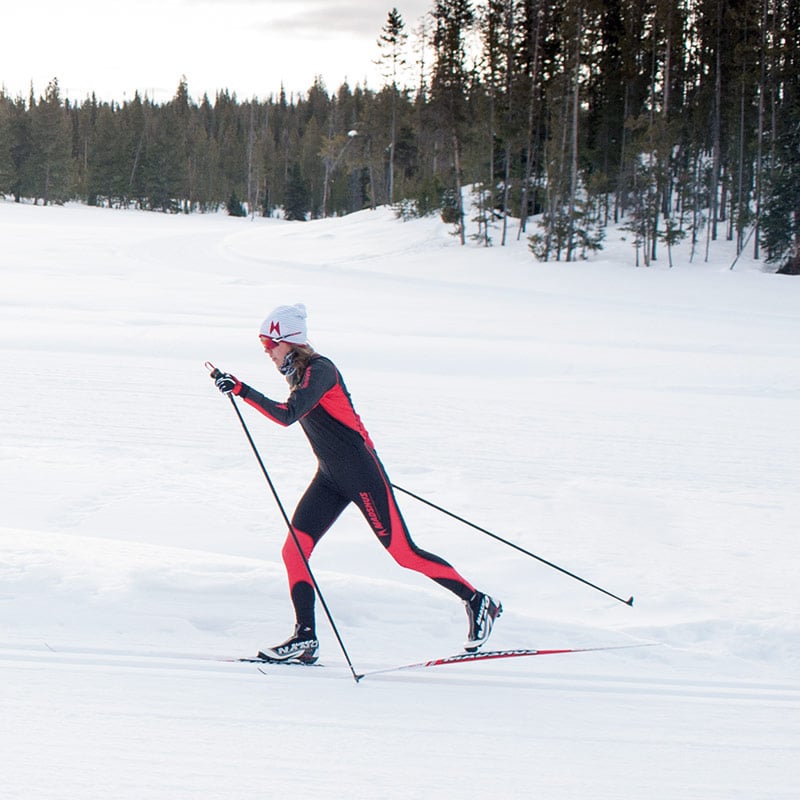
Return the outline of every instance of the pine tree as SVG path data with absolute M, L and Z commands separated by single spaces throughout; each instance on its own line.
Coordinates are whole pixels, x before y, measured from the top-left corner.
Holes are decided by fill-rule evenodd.
M 305 221 L 310 211 L 310 194 L 308 183 L 301 174 L 300 165 L 295 163 L 290 167 L 289 176 L 286 186 L 286 195 L 284 205 L 285 219 L 295 221 Z
M 766 108 L 764 125 L 769 144 L 765 157 L 764 196 L 761 219 L 760 240 L 765 249 L 767 263 L 778 264 L 781 272 L 800 275 L 800 133 L 800 11 L 795 3 L 771 5 L 771 15 L 764 14 L 763 23 L 768 27 L 765 37 L 768 43 L 767 62 L 761 84 Z
M 524 0 L 520 34 L 520 94 L 526 97 L 526 118 L 520 125 L 524 125 L 523 142 L 524 173 L 522 177 L 518 238 L 526 231 L 528 216 L 539 211 L 538 185 L 541 179 L 542 161 L 539 153 L 543 136 L 543 97 L 544 85 L 542 68 L 546 22 L 549 5 L 545 0 Z
M 240 217 L 247 217 L 247 211 L 235 192 L 232 192 L 226 204 L 227 212 L 229 216 Z
M 777 163 L 773 169 L 767 183 L 766 197 L 761 225 L 762 243 L 766 251 L 766 259 L 768 263 L 778 264 L 781 272 L 800 275 L 800 190 L 800 113 L 795 112 L 777 143 Z
M 58 80 L 54 78 L 48 85 L 44 96 L 35 107 L 31 108 L 31 156 L 29 162 L 29 172 L 30 186 L 34 198 L 41 199 L 45 205 L 54 202 L 62 202 L 70 198 L 73 188 L 72 133 L 70 121 L 61 102 Z
M 129 166 L 123 158 L 120 149 L 121 140 L 119 127 L 120 115 L 115 113 L 111 106 L 103 105 L 97 109 L 94 126 L 92 156 L 88 171 L 87 184 L 88 201 L 91 205 L 107 202 L 109 206 L 122 202 L 125 192 L 129 170 Z
M 398 122 L 398 107 L 400 100 L 400 91 L 398 85 L 399 71 L 405 64 L 404 48 L 408 38 L 403 19 L 396 7 L 389 12 L 387 21 L 382 30 L 378 41 L 378 45 L 382 52 L 381 63 L 384 67 L 384 77 L 389 79 L 388 89 L 390 94 L 391 119 L 390 124 L 387 191 L 387 199 L 390 204 L 394 203 L 395 195 L 395 170 Z
M 137 91 L 132 101 L 125 103 L 119 112 L 120 148 L 119 154 L 122 185 L 121 197 L 125 205 L 134 204 L 141 208 L 147 207 L 144 173 L 142 166 L 148 135 L 149 119 L 152 115 L 150 101 L 143 100 Z
M 597 33 L 597 17 L 588 14 L 583 0 L 569 0 L 562 9 L 562 37 L 548 64 L 550 75 L 547 84 L 546 99 L 549 110 L 549 138 L 545 145 L 545 158 L 547 179 L 545 205 L 540 224 L 541 232 L 529 237 L 530 248 L 537 258 L 573 261 L 588 250 L 599 248 L 599 235 L 596 231 L 592 205 L 588 202 L 580 160 L 582 105 L 581 98 L 585 91 L 583 77 L 586 71 L 585 52 L 592 52 L 592 38 Z
M 2 89 L 0 89 L 0 195 L 10 192 L 14 174 L 12 156 L 12 126 L 13 104 Z
M 444 136 L 443 144 L 449 148 L 452 176 L 452 183 L 457 219 L 456 228 L 462 244 L 466 243 L 463 199 L 462 194 L 462 171 L 461 156 L 467 118 L 467 62 L 465 36 L 475 20 L 470 0 L 436 0 L 432 14 L 434 22 L 433 42 L 435 55 L 431 85 L 431 105 L 436 122 Z

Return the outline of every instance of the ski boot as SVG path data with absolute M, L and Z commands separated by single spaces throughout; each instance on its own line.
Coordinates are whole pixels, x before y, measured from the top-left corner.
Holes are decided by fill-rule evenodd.
M 469 600 L 465 602 L 469 623 L 468 638 L 463 648 L 468 652 L 475 652 L 488 640 L 495 620 L 502 614 L 502 604 L 484 593 L 476 591 Z
M 266 648 L 258 653 L 259 658 L 269 662 L 312 664 L 316 662 L 318 657 L 317 653 L 319 645 L 314 632 L 310 627 L 297 624 L 293 635 L 283 643 L 271 648 Z

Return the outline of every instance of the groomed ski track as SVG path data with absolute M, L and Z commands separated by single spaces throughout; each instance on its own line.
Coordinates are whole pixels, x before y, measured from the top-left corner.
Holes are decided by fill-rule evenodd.
M 545 669 L 527 659 L 512 665 L 511 660 L 501 656 L 471 661 L 437 664 L 432 660 L 400 665 L 366 662 L 363 677 L 370 677 L 369 684 L 376 681 L 393 682 L 473 683 L 500 688 L 544 688 L 563 691 L 610 692 L 766 702 L 772 700 L 797 704 L 800 711 L 800 684 L 776 681 L 695 680 L 648 675 L 652 670 L 647 669 L 640 674 L 600 674 L 592 666 L 592 658 L 603 656 L 613 651 L 653 646 L 648 644 L 538 651 L 536 655 L 558 657 L 582 657 L 585 663 L 569 672 L 553 668 Z M 214 673 L 223 677 L 252 676 L 256 667 L 265 667 L 270 677 L 313 673 L 315 679 L 322 677 L 323 667 L 326 679 L 351 680 L 350 672 L 341 658 L 331 658 L 313 665 L 270 664 L 258 661 L 240 660 L 237 656 L 160 651 L 44 644 L 40 647 L 24 647 L 0 644 L 0 664 L 5 669 L 19 668 L 67 670 L 87 668 L 100 674 L 105 671 L 180 672 L 190 678 L 193 674 Z
M 355 687 L 345 665 L 330 658 L 323 670 L 277 665 L 262 672 L 253 664 L 219 662 L 210 657 L 85 648 L 84 652 L 0 646 L 0 671 L 13 691 L 3 697 L 4 719 L 18 732 L 4 758 L 13 766 L 7 797 L 20 797 L 23 783 L 43 799 L 94 796 L 98 782 L 113 787 L 115 797 L 134 798 L 150 787 L 171 787 L 176 798 L 204 797 L 241 798 L 266 775 L 285 792 L 299 769 L 308 785 L 339 776 L 348 798 L 368 797 L 364 784 L 347 785 L 366 769 L 375 775 L 375 759 L 395 759 L 387 769 L 396 776 L 399 763 L 410 765 L 403 785 L 383 785 L 381 797 L 447 797 L 469 791 L 471 797 L 529 797 L 538 770 L 564 770 L 549 798 L 581 797 L 585 779 L 568 768 L 577 760 L 597 765 L 591 778 L 592 796 L 609 800 L 657 783 L 660 794 L 723 800 L 758 797 L 789 800 L 794 790 L 784 781 L 798 753 L 792 734 L 800 707 L 800 687 L 788 683 L 731 679 L 698 681 L 656 673 L 643 662 L 641 671 L 611 654 L 581 653 L 579 669 L 561 672 L 551 659 L 517 659 L 526 665 L 495 661 L 375 675 Z M 477 745 L 484 764 L 502 765 L 502 769 L 480 769 L 460 779 L 442 778 L 436 765 L 462 751 L 465 770 Z M 77 770 L 66 767 L 89 748 L 96 755 Z M 317 739 L 313 764 L 304 759 L 309 735 Z M 689 759 L 693 785 L 687 788 L 680 767 Z M 37 741 L 38 749 L 15 749 L 14 741 Z M 717 780 L 720 768 L 729 776 L 723 785 Z M 117 733 L 126 731 L 123 751 Z M 511 757 L 524 747 L 526 758 Z M 625 754 L 635 746 L 635 761 Z

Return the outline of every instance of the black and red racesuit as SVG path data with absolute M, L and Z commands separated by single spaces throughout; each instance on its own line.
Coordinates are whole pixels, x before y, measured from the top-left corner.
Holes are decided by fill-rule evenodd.
M 302 373 L 287 377 L 293 387 L 287 402 L 276 402 L 243 383 L 233 390 L 247 403 L 274 421 L 285 426 L 299 421 L 318 460 L 318 471 L 297 505 L 291 523 L 306 558 L 349 503 L 356 504 L 385 548 L 401 566 L 422 573 L 467 601 L 476 589 L 444 560 L 417 547 L 412 540 L 396 502 L 389 479 L 366 430 L 355 411 L 340 372 L 328 358 L 314 354 Z M 314 629 L 314 591 L 308 571 L 290 534 L 284 543 L 282 554 L 287 571 L 291 595 L 298 623 Z

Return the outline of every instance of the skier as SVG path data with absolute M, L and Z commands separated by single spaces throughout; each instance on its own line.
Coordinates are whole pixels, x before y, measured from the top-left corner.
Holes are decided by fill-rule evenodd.
M 340 372 L 329 359 L 315 352 L 308 342 L 305 305 L 299 304 L 274 308 L 261 325 L 258 335 L 265 351 L 290 385 L 290 396 L 284 403 L 272 400 L 228 373 L 211 374 L 222 394 L 233 394 L 283 427 L 299 421 L 318 460 L 318 470 L 295 509 L 290 525 L 305 557 L 304 561 L 290 530 L 282 549 L 296 621 L 293 635 L 281 644 L 259 652 L 258 657 L 273 661 L 313 663 L 317 660 L 318 642 L 315 631 L 315 593 L 306 562 L 318 542 L 351 501 L 356 504 L 383 545 L 401 566 L 420 572 L 457 595 L 466 605 L 469 627 L 464 649 L 472 653 L 485 643 L 503 606 L 471 585 L 446 561 L 419 548 L 412 540 L 396 502 L 389 479 L 364 426 L 355 411 Z

